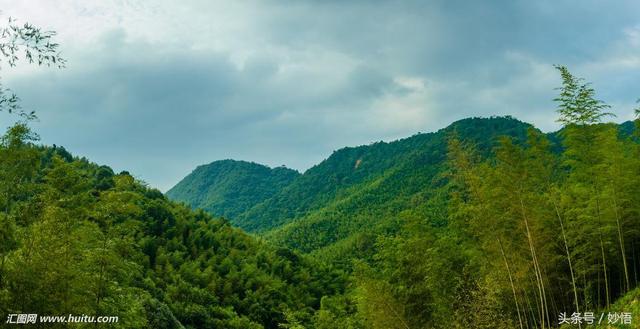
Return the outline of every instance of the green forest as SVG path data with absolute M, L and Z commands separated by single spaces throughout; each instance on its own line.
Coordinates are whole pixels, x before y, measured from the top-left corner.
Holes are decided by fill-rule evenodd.
M 434 133 L 418 134 L 401 140 L 341 149 L 305 173 L 226 159 L 199 167 L 165 195 L 124 171 L 119 173 L 57 146 L 42 145 L 30 124 L 36 114 L 21 110 L 17 97 L 6 91 L 1 95 L 0 108 L 19 118 L 0 138 L 0 309 L 3 314 L 63 315 L 67 314 L 116 315 L 120 321 L 102 327 L 131 328 L 287 328 L 291 329 L 426 328 L 558 328 L 560 313 L 630 312 L 635 325 L 640 319 L 640 150 L 640 122 L 610 123 L 609 105 L 599 100 L 590 84 L 572 75 L 565 66 L 556 66 L 562 81 L 555 96 L 557 118 L 563 129 L 548 134 L 512 117 L 468 118 Z M 16 45 L 1 50 L 13 66 L 21 47 L 27 47 L 26 60 L 35 64 L 64 66 L 50 35 L 28 25 L 14 28 Z M 90 328 L 97 324 L 34 324 L 43 328 Z

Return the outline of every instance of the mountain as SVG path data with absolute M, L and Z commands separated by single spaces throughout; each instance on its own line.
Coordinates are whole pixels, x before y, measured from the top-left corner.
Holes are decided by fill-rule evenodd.
M 277 195 L 241 215 L 237 224 L 247 230 L 255 230 L 274 243 L 305 252 L 314 252 L 335 261 L 346 255 L 361 254 L 364 258 L 371 254 L 368 250 L 379 235 L 396 233 L 406 220 L 418 218 L 431 218 L 433 226 L 442 226 L 447 195 L 441 188 L 446 181 L 447 139 L 452 135 L 475 146 L 482 158 L 493 157 L 493 150 L 503 135 L 512 138 L 516 143 L 525 144 L 529 130 L 542 133 L 531 125 L 510 117 L 464 118 L 437 132 L 417 135 L 389 143 L 382 143 L 340 150 L 323 162 L 308 171 Z M 560 131 L 546 134 L 554 151 L 559 154 L 562 148 Z M 634 132 L 634 125 L 631 121 L 617 126 L 621 138 L 628 137 Z M 320 191 L 308 201 L 294 196 Z M 326 177 L 342 177 L 332 180 L 338 184 L 331 184 Z M 282 209 L 296 210 L 283 213 Z
M 529 124 L 508 116 L 506 117 L 472 118 L 460 120 L 436 132 L 419 134 L 392 142 L 381 142 L 355 147 L 346 147 L 335 152 L 325 160 L 298 176 L 271 196 L 254 203 L 244 202 L 246 211 L 236 213 L 229 219 L 233 224 L 251 232 L 258 233 L 276 244 L 306 252 L 319 252 L 339 259 L 337 255 L 358 253 L 357 249 L 367 249 L 378 234 L 385 232 L 389 233 L 398 229 L 403 216 L 424 217 L 437 210 L 430 203 L 434 203 L 434 195 L 439 193 L 438 187 L 442 184 L 447 156 L 447 139 L 451 136 L 473 143 L 486 158 L 497 144 L 500 136 L 508 136 L 520 143 L 524 143 L 529 129 L 540 132 Z M 202 189 L 222 190 L 227 186 L 211 186 L 212 178 L 192 174 L 176 186 L 172 191 L 182 186 L 184 181 L 190 179 L 190 186 L 200 185 Z M 547 134 L 555 150 L 561 150 L 559 131 Z M 633 122 L 625 122 L 619 128 L 622 135 L 629 135 L 633 130 Z M 169 197 L 178 200 L 173 193 L 168 193 Z M 192 194 L 191 199 L 203 197 Z M 238 200 L 226 200 L 232 204 Z M 217 181 L 225 181 L 218 176 Z
M 287 314 L 294 311 L 308 318 L 319 308 L 321 298 L 339 291 L 345 284 L 341 276 L 306 256 L 267 244 L 233 227 L 226 221 L 168 200 L 161 192 L 137 181 L 126 172 L 114 173 L 111 168 L 74 157 L 62 148 L 37 146 L 31 143 L 32 134 L 25 125 L 18 124 L 0 139 L 0 255 L 0 308 L 8 313 L 108 315 L 118 317 L 118 328 L 234 328 L 239 329 L 280 328 L 288 322 Z M 266 170 L 277 183 L 297 173 L 284 169 Z M 263 166 L 241 163 L 223 162 L 222 166 L 242 167 L 265 171 Z
M 232 226 L 229 221 L 169 200 L 165 195 L 135 180 L 131 175 L 72 156 L 62 148 L 33 145 L 34 136 L 23 123 L 12 127 L 0 140 L 0 258 L 0 307 L 9 314 L 116 314 L 124 328 L 450 328 L 453 320 L 457 328 L 515 328 L 551 320 L 550 316 L 575 306 L 590 310 L 630 311 L 636 316 L 638 259 L 640 186 L 640 147 L 628 136 L 637 132 L 628 124 L 572 125 L 559 133 L 543 134 L 529 124 L 507 117 L 465 119 L 439 131 L 390 142 L 342 149 L 301 175 L 289 170 L 227 160 L 198 168 L 186 185 L 227 195 L 243 181 L 252 188 L 259 179 L 264 190 L 280 170 L 288 177 L 268 196 L 227 204 L 240 205 L 234 222 L 253 229 L 258 238 Z M 540 308 L 525 304 L 544 286 L 550 304 L 540 298 Z M 215 186 L 197 185 L 209 169 Z M 242 189 L 236 195 L 251 193 Z
M 272 168 L 251 162 L 228 160 L 222 160 L 199 166 L 165 194 L 175 201 L 185 202 L 193 208 L 200 208 L 213 215 L 233 219 L 253 206 L 272 197 L 278 193 L 300 175 L 297 171 L 283 167 Z
M 392 142 L 381 142 L 355 147 L 346 147 L 335 152 L 328 158 L 300 175 L 288 175 L 289 180 L 266 193 L 260 193 L 260 197 L 250 198 L 246 194 L 235 192 L 244 187 L 245 191 L 251 197 L 253 182 L 260 180 L 251 170 L 239 170 L 238 167 L 258 169 L 259 165 L 233 162 L 227 160 L 199 167 L 167 193 L 168 198 L 188 203 L 217 215 L 227 215 L 233 224 L 251 232 L 259 232 L 280 244 L 307 252 L 324 247 L 351 236 L 353 232 L 363 233 L 376 227 L 384 219 L 391 218 L 403 210 L 412 207 L 429 193 L 430 187 L 442 169 L 446 156 L 447 137 L 455 133 L 461 138 L 475 141 L 482 150 L 488 151 L 495 145 L 497 136 L 506 135 L 523 141 L 531 125 L 510 117 L 493 117 L 489 118 L 471 118 L 458 121 L 436 132 L 419 134 Z M 212 205 L 241 205 L 246 210 L 231 213 L 213 209 Z M 260 167 L 263 174 L 268 172 L 267 167 Z M 240 176 L 249 173 L 248 177 Z
M 358 249 L 367 249 L 380 233 L 390 233 L 399 229 L 404 216 L 424 217 L 436 209 L 428 204 L 433 201 L 443 180 L 442 175 L 446 168 L 448 137 L 454 136 L 474 143 L 482 153 L 488 154 L 498 141 L 498 136 L 509 136 L 519 141 L 525 141 L 528 129 L 535 129 L 530 125 L 510 117 L 494 117 L 490 118 L 471 118 L 458 121 L 445 128 L 433 133 L 420 134 L 396 141 L 340 150 L 326 160 L 310 170 L 273 198 L 251 209 L 241 217 L 249 223 L 239 222 L 244 229 L 258 229 L 268 239 L 275 243 L 306 252 L 318 251 L 331 246 L 346 250 L 324 253 L 332 257 L 345 253 L 357 253 Z M 265 226 L 264 223 L 273 223 L 274 219 L 267 217 L 271 213 L 262 209 L 280 208 L 286 204 L 299 210 L 292 216 L 277 220 L 275 226 Z M 291 201 L 297 195 L 296 186 L 301 191 L 319 191 L 317 196 L 307 203 L 295 203 Z M 326 193 L 332 182 L 322 181 L 322 177 L 342 177 L 342 183 L 334 185 L 334 193 Z M 315 179 L 315 184 L 298 186 L 304 178 Z

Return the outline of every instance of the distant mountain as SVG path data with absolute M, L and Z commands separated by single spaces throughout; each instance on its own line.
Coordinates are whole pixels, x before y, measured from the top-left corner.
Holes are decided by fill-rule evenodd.
M 250 162 L 230 160 L 222 160 L 199 166 L 165 194 L 172 200 L 184 202 L 194 208 L 199 208 L 217 216 L 233 219 L 255 205 L 274 196 L 300 175 L 297 171 L 283 167 L 270 168 L 266 166 Z
M 344 148 L 335 152 L 327 159 L 307 171 L 279 193 L 264 202 L 253 207 L 233 220 L 235 224 L 249 231 L 266 231 L 298 219 L 317 215 L 317 211 L 335 206 L 337 202 L 344 202 L 371 189 L 366 186 L 376 182 L 380 183 L 391 176 L 399 174 L 410 173 L 414 174 L 428 172 L 430 178 L 441 169 L 437 168 L 446 159 L 446 138 L 448 134 L 455 132 L 465 139 L 471 138 L 489 149 L 497 135 L 509 135 L 524 139 L 527 129 L 530 125 L 509 117 L 496 117 L 487 119 L 479 118 L 472 118 L 459 121 L 435 133 L 418 134 L 411 137 L 391 142 L 379 142 L 368 145 Z M 408 189 L 423 189 L 425 181 L 412 179 L 387 196 L 394 199 Z M 380 204 L 370 199 L 366 203 L 355 207 L 367 211 Z M 348 213 L 361 213 L 354 208 Z M 323 214 L 326 221 L 330 218 Z
M 376 236 L 398 230 L 407 217 L 422 218 L 446 218 L 446 216 L 433 216 L 433 212 L 442 211 L 433 203 L 444 180 L 442 176 L 446 167 L 448 137 L 454 135 L 461 139 L 473 142 L 484 155 L 488 155 L 498 141 L 498 136 L 510 136 L 519 141 L 525 140 L 528 129 L 534 129 L 531 125 L 509 117 L 471 118 L 458 121 L 448 127 L 433 133 L 421 134 L 389 143 L 378 143 L 353 149 L 346 149 L 336 152 L 327 160 L 307 172 L 279 194 L 247 212 L 240 217 L 248 221 L 253 219 L 255 224 L 241 226 L 251 229 L 271 220 L 270 213 L 261 209 L 278 209 L 287 203 L 291 207 L 307 206 L 295 216 L 277 220 L 278 225 L 263 233 L 266 238 L 278 244 L 306 252 L 319 252 L 334 259 L 343 259 L 344 254 L 367 256 Z M 304 203 L 285 202 L 294 198 L 294 187 L 304 191 L 305 186 L 297 186 L 304 178 L 333 176 L 345 177 L 342 185 L 337 186 L 334 193 L 322 200 L 322 193 L 311 202 Z M 349 170 L 338 171 L 328 163 L 350 163 Z M 329 190 L 327 186 L 321 183 L 315 186 L 306 186 L 306 190 Z M 368 174 L 358 174 L 359 169 Z M 437 226 L 446 223 L 430 223 Z
M 508 117 L 472 118 L 460 120 L 436 132 L 419 134 L 392 142 L 381 142 L 355 147 L 347 147 L 334 152 L 330 157 L 300 175 L 296 175 L 291 181 L 267 198 L 231 200 L 218 199 L 229 204 L 242 203 L 247 211 L 240 211 L 229 217 L 233 224 L 251 232 L 259 233 L 276 244 L 306 252 L 319 252 L 337 259 L 340 254 L 357 255 L 359 249 L 367 249 L 377 235 L 399 229 L 399 223 L 408 217 L 420 218 L 443 217 L 431 215 L 440 209 L 432 204 L 436 200 L 445 170 L 448 137 L 454 135 L 461 139 L 473 143 L 483 156 L 489 156 L 498 142 L 498 136 L 510 136 L 517 142 L 525 142 L 528 129 L 535 129 L 533 125 Z M 179 200 L 174 193 L 182 185 L 200 187 L 191 191 L 191 199 L 209 198 L 194 192 L 208 189 L 218 191 L 227 189 L 229 185 L 217 185 L 219 181 L 227 181 L 220 177 L 213 180 L 197 170 L 168 193 L 169 197 Z M 556 150 L 560 150 L 558 131 L 548 135 Z M 629 135 L 633 128 L 633 123 L 625 123 L 620 126 L 621 134 Z M 239 182 L 238 172 L 232 172 L 234 182 Z M 227 197 L 244 194 L 225 193 Z M 244 192 L 251 194 L 252 190 L 248 189 Z M 437 226 L 446 223 L 431 223 Z M 225 174 L 217 171 L 216 176 Z M 364 257 L 370 252 L 364 251 Z
M 480 150 L 488 151 L 495 145 L 497 136 L 507 135 L 524 141 L 527 129 L 533 126 L 510 117 L 494 117 L 489 118 L 470 118 L 458 121 L 443 129 L 433 133 L 423 133 L 392 142 L 381 142 L 355 147 L 347 147 L 334 152 L 330 157 L 300 175 L 293 171 L 281 168 L 270 169 L 257 164 L 227 160 L 214 162 L 197 168 L 167 193 L 168 198 L 186 202 L 194 208 L 201 208 L 215 215 L 228 217 L 233 224 L 251 232 L 259 232 L 279 244 L 308 252 L 326 247 L 338 242 L 359 241 L 362 234 L 377 232 L 396 215 L 406 209 L 413 208 L 431 192 L 434 179 L 442 172 L 446 154 L 447 137 L 454 133 L 462 139 L 473 140 Z

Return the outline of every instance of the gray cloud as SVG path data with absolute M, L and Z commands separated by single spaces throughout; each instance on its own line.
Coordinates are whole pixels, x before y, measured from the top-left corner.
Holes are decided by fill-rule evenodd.
M 40 122 L 35 125 L 46 143 L 63 144 L 75 153 L 120 170 L 128 170 L 154 185 L 166 190 L 197 165 L 224 158 L 252 160 L 274 166 L 283 164 L 303 171 L 340 147 L 397 138 L 440 128 L 454 120 L 474 115 L 510 114 L 548 129 L 555 129 L 552 98 L 559 80 L 551 64 L 566 64 L 578 75 L 592 80 L 602 98 L 615 105 L 621 120 L 629 118 L 630 108 L 640 94 L 634 86 L 640 85 L 640 5 L 637 1 L 462 1 L 288 1 L 228 2 L 194 1 L 178 6 L 169 1 L 153 2 L 132 1 L 125 8 L 115 2 L 96 8 L 75 0 L 67 0 L 60 8 L 73 13 L 70 18 L 43 2 L 42 10 L 4 4 L 10 14 L 59 31 L 70 65 L 63 71 L 25 69 L 7 73 L 7 82 L 21 95 L 25 106 L 39 110 Z

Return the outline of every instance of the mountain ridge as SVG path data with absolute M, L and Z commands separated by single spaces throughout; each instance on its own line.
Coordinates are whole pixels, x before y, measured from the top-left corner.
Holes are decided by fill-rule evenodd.
M 229 218 L 233 224 L 249 231 L 260 232 L 285 224 L 291 219 L 301 217 L 333 200 L 350 187 L 363 183 L 381 175 L 386 171 L 402 162 L 419 148 L 425 146 L 435 137 L 438 141 L 441 150 L 445 135 L 457 130 L 463 136 L 472 136 L 482 144 L 494 143 L 490 141 L 483 141 L 482 134 L 473 133 L 473 129 L 484 129 L 484 131 L 494 131 L 494 135 L 510 134 L 524 140 L 527 130 L 531 125 L 509 116 L 501 117 L 480 118 L 476 117 L 459 120 L 435 132 L 418 133 L 408 137 L 388 142 L 377 142 L 366 145 L 344 147 L 335 151 L 327 158 L 296 177 L 289 184 L 285 185 L 275 194 L 256 203 L 244 212 L 237 213 L 235 218 Z M 192 173 L 167 192 L 167 196 L 178 201 L 188 201 L 188 197 L 177 197 L 175 190 L 188 181 Z M 198 202 L 186 202 L 194 206 L 208 210 Z M 200 184 L 209 178 L 201 177 Z M 435 156 L 442 156 L 442 152 L 436 152 Z M 192 183 L 197 183 L 191 176 Z M 309 186 L 316 187 L 310 190 Z M 490 147 L 485 144 L 485 149 Z M 296 199 L 292 204 L 291 199 Z M 512 131 L 513 127 L 519 127 Z M 198 171 L 199 165 L 194 172 Z
M 375 235 L 383 231 L 394 230 L 398 227 L 388 218 L 396 218 L 411 208 L 412 216 L 425 217 L 430 210 L 420 206 L 421 202 L 427 202 L 437 188 L 439 176 L 445 169 L 448 138 L 453 135 L 474 144 L 483 157 L 488 157 L 497 144 L 499 136 L 508 136 L 518 143 L 525 143 L 529 129 L 543 133 L 530 124 L 509 116 L 487 118 L 475 117 L 459 120 L 434 132 L 420 133 L 390 142 L 379 142 L 336 150 L 327 158 L 296 177 L 272 196 L 264 199 L 229 219 L 231 223 L 243 229 L 263 236 L 276 244 L 306 252 L 313 252 L 351 240 L 363 243 L 352 235 L 360 236 Z M 562 149 L 559 140 L 560 131 L 546 133 L 556 150 Z M 633 130 L 633 122 L 626 122 L 619 125 L 620 134 L 629 135 Z

